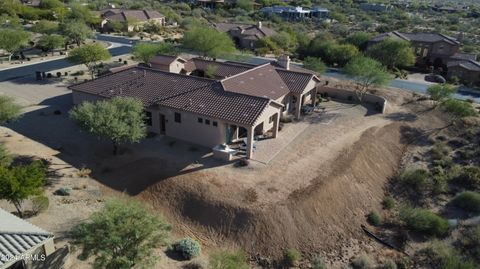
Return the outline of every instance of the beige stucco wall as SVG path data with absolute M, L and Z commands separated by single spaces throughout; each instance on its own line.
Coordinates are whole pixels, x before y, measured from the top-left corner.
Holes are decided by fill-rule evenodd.
M 270 122 L 270 117 L 278 113 L 279 115 L 281 112 L 281 108 L 278 107 L 271 103 L 269 105 L 258 118 L 254 125 L 259 125 L 263 123 L 262 133 L 263 132 L 265 132 L 269 130 L 273 127 L 274 121 Z
M 329 97 L 336 99 L 344 100 L 348 100 L 349 97 L 353 98 L 353 100 L 358 100 L 358 99 L 354 91 L 350 90 L 341 89 L 326 87 L 319 87 L 318 89 L 318 93 L 327 93 Z M 365 102 L 373 104 L 378 103 L 382 106 L 382 110 L 381 113 L 385 113 L 385 111 L 387 104 L 387 100 L 384 98 L 376 95 L 370 94 L 366 94 L 363 100 Z
M 227 123 L 221 120 L 207 117 L 196 114 L 163 107 L 151 107 L 145 110 L 152 112 L 152 126 L 147 127 L 150 132 L 160 133 L 160 114 L 165 115 L 165 135 L 196 144 L 208 147 L 212 147 L 219 144 L 225 143 L 226 139 L 226 130 Z M 181 113 L 181 123 L 175 122 L 174 117 L 175 112 Z M 206 119 L 210 120 L 210 124 L 208 125 L 204 123 Z M 197 122 L 199 117 L 203 119 L 202 123 Z M 217 121 L 217 126 L 213 126 L 213 121 Z

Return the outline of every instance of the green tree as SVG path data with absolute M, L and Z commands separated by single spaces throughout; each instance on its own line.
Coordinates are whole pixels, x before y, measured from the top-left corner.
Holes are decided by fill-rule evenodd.
M 43 191 L 43 187 L 46 183 L 46 167 L 39 161 L 35 161 L 27 165 L 21 165 L 10 167 L 4 166 L 0 166 L 0 199 L 4 199 L 13 204 L 16 208 L 18 213 L 21 217 L 23 216 L 22 205 L 23 201 L 32 196 L 40 195 Z
M 83 22 L 89 25 L 99 25 L 101 21 L 101 18 L 97 15 L 94 14 L 88 7 L 81 5 L 78 3 L 72 3 L 70 6 L 70 12 L 68 13 L 68 17 L 69 19 Z
M 76 226 L 72 231 L 72 235 L 74 242 L 82 247 L 82 258 L 95 257 L 93 268 L 117 269 L 140 268 L 149 268 L 153 266 L 158 256 L 154 255 L 154 249 L 164 244 L 168 238 L 171 227 L 160 217 L 151 213 L 150 210 L 137 201 L 114 199 L 106 202 L 104 206 L 100 211 L 93 214 L 87 221 Z
M 442 102 L 451 97 L 452 93 L 453 94 L 457 91 L 457 87 L 453 85 L 447 84 L 437 84 L 430 86 L 427 90 L 427 92 L 431 97 L 434 101 Z
M 339 44 L 341 45 L 336 45 L 332 47 L 332 49 L 330 57 L 330 62 L 338 64 L 339 66 L 343 66 L 356 56 L 358 55 L 358 50 L 355 46 L 348 44 Z
M 248 12 L 249 12 L 253 11 L 254 7 L 254 1 L 250 0 L 237 0 L 235 4 L 237 8 L 243 9 L 244 10 Z
M 210 265 L 212 269 L 250 269 L 246 261 L 246 257 L 244 253 L 240 251 L 220 251 L 210 255 Z
M 350 61 L 344 68 L 344 72 L 350 77 L 355 80 L 358 86 L 355 92 L 361 103 L 368 90 L 372 86 L 379 86 L 386 85 L 390 79 L 390 75 L 380 63 L 370 58 L 362 56 L 358 56 Z
M 14 98 L 6 95 L 0 95 L 0 124 L 4 124 L 8 122 L 19 118 L 21 114 L 22 107 L 15 103 L 15 102 Z
M 339 22 L 340 23 L 346 23 L 348 20 L 347 16 L 344 14 L 340 12 L 336 11 L 332 12 L 331 11 L 330 17 L 335 20 Z
M 410 43 L 406 41 L 396 40 L 388 38 L 375 45 L 371 47 L 367 50 L 367 54 L 380 62 L 388 68 L 393 69 L 397 67 L 407 67 L 412 66 L 415 62 L 416 58 Z
M 67 38 L 68 44 L 74 43 L 78 46 L 87 39 L 93 37 L 94 35 L 93 31 L 83 22 L 78 20 L 71 20 L 61 24 L 60 27 L 62 34 Z
M 359 49 L 359 50 L 363 51 L 366 49 L 368 41 L 371 39 L 371 34 L 364 32 L 357 32 L 350 35 L 345 39 L 345 43 L 347 43 L 353 45 Z
M 44 9 L 53 9 L 61 7 L 63 7 L 63 3 L 61 1 L 57 0 L 42 0 L 40 3 L 40 7 Z
M 43 35 L 39 40 L 35 46 L 45 52 L 52 52 L 52 56 L 54 54 L 53 50 L 55 49 L 64 47 L 65 43 L 65 38 L 59 35 Z
M 58 32 L 59 28 L 59 24 L 58 23 L 54 21 L 45 20 L 41 20 L 31 27 L 31 31 L 34 32 L 44 34 L 52 34 Z
M 28 45 L 28 43 L 30 36 L 27 32 L 17 29 L 0 29 L 0 48 L 8 52 L 9 56 L 9 60 L 10 62 L 12 55 Z
M 326 66 L 320 58 L 312 57 L 306 57 L 303 62 L 305 68 L 309 69 L 321 74 L 322 73 L 326 71 Z
M 88 69 L 91 74 L 92 80 L 95 76 L 95 72 L 98 66 L 99 62 L 110 59 L 111 57 L 110 53 L 101 44 L 97 43 L 93 43 L 91 44 L 87 44 L 77 48 L 73 49 L 70 53 L 67 59 L 71 62 L 75 64 L 84 64 Z
M 153 57 L 159 54 L 172 55 L 176 55 L 177 51 L 173 44 L 169 43 L 151 43 L 141 42 L 143 43 L 138 43 L 134 46 L 133 51 L 133 55 L 134 55 L 136 59 L 141 60 L 143 63 L 148 64 Z
M 146 136 L 146 127 L 144 121 L 144 108 L 142 103 L 136 99 L 128 97 L 116 97 L 109 100 L 103 100 L 95 103 L 85 102 L 73 108 L 70 112 L 70 116 L 82 129 L 99 137 L 109 139 L 113 144 L 113 153 L 117 154 L 119 144 L 126 142 L 133 143 L 138 142 Z
M 223 33 L 211 28 L 195 28 L 190 30 L 185 33 L 183 40 L 183 46 L 187 48 L 201 53 L 203 57 L 217 58 L 221 56 L 225 56 L 231 54 L 233 54 L 236 50 L 233 42 L 227 34 Z

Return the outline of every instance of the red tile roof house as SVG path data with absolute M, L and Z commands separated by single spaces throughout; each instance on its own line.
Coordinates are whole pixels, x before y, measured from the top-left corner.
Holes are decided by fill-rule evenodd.
M 195 58 L 187 61 L 176 56 L 160 56 L 153 60 L 156 64 L 151 66 L 162 66 L 161 70 L 137 66 L 69 87 L 72 91 L 74 104 L 119 96 L 128 96 L 140 99 L 146 107 L 148 131 L 164 135 L 208 147 L 240 141 L 246 138 L 247 142 L 246 157 L 252 158 L 254 135 L 269 133 L 273 139 L 278 135 L 280 117 L 287 114 L 292 114 L 299 119 L 302 106 L 315 99 L 319 78 L 314 74 L 300 68 L 291 66 L 288 56 L 280 59 L 276 62 L 256 66 L 252 65 L 232 62 L 216 62 Z M 210 65 L 215 79 L 200 77 Z M 183 66 L 178 73 L 177 63 Z M 158 64 L 161 60 L 165 64 Z
M 125 23 L 127 31 L 129 32 L 133 31 L 136 27 L 142 27 L 142 25 L 148 22 L 156 22 L 163 27 L 165 24 L 165 16 L 157 11 L 137 10 L 110 9 L 109 9 L 101 11 L 102 22 L 101 23 L 101 31 L 108 32 L 112 30 L 110 26 L 109 27 L 109 22 L 114 22 Z
M 257 42 L 261 39 L 278 34 L 273 29 L 263 26 L 262 27 L 262 22 L 258 22 L 257 25 L 244 24 L 226 23 L 217 23 L 213 25 L 218 31 L 224 32 L 228 34 L 234 41 L 237 47 L 244 49 L 255 50 L 256 48 Z

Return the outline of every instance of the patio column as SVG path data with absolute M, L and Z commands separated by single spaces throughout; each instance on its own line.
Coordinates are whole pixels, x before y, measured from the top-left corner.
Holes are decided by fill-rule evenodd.
M 252 155 L 253 157 L 253 152 L 254 134 L 254 126 L 251 126 L 247 128 L 247 146 L 246 155 L 248 159 L 251 159 Z
M 311 97 L 312 99 L 312 104 L 313 108 L 315 108 L 317 100 L 317 87 L 315 87 L 313 91 L 313 96 Z
M 277 137 L 279 129 L 280 112 L 276 114 L 274 119 L 273 126 L 273 132 L 272 137 L 275 138 Z
M 301 94 L 297 96 L 295 96 L 297 100 L 296 99 L 295 108 L 295 117 L 297 120 L 300 119 L 301 113 L 302 100 L 302 96 Z

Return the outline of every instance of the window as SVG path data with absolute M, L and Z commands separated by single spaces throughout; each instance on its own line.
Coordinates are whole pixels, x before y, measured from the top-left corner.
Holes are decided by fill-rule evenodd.
M 205 118 L 205 123 L 206 125 L 210 125 L 210 120 L 206 119 Z
M 181 123 L 181 114 L 176 112 L 175 111 L 174 117 L 174 121 L 178 123 Z
M 203 123 L 203 119 L 199 117 L 198 119 L 198 123 Z
M 152 126 L 152 113 L 148 111 L 145 111 L 145 124 L 149 126 Z
M 216 127 L 218 126 L 218 123 L 215 121 L 213 121 L 212 124 L 215 128 Z

